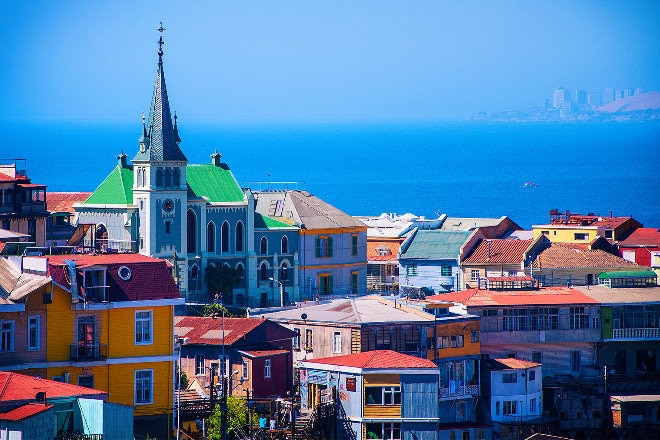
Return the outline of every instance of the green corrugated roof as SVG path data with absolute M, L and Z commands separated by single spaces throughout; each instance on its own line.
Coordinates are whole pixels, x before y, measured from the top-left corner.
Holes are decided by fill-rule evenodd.
M 124 205 L 133 203 L 132 189 L 133 183 L 133 169 L 117 166 L 105 179 L 90 196 L 84 203 L 87 204 L 99 204 L 108 205 L 113 204 Z
M 600 279 L 606 279 L 629 278 L 656 278 L 657 274 L 653 271 L 649 270 L 641 270 L 639 271 L 621 271 L 603 272 L 597 277 Z
M 294 225 L 283 222 L 256 212 L 255 212 L 254 216 L 255 228 L 260 229 L 267 229 L 288 228 L 295 227 Z
M 223 163 L 219 167 L 212 164 L 194 165 L 188 165 L 186 171 L 188 186 L 197 197 L 206 197 L 211 202 L 240 202 L 244 200 L 244 194 L 230 169 Z
M 453 231 L 431 230 L 418 230 L 409 245 L 401 255 L 401 259 L 418 259 L 435 260 L 458 259 L 461 247 L 472 233 L 469 231 Z

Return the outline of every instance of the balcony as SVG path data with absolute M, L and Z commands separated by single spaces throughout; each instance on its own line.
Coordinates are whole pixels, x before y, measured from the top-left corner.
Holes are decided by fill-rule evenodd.
M 70 349 L 70 359 L 75 362 L 86 362 L 102 360 L 107 360 L 107 344 L 85 344 L 81 345 L 76 343 L 77 344 L 71 344 Z
M 465 386 L 461 385 L 450 388 L 440 388 L 440 397 L 441 399 L 461 397 L 468 396 L 466 397 L 475 396 L 479 396 L 479 385 L 469 385 Z
M 660 328 L 619 328 L 612 330 L 612 339 L 625 339 L 629 340 L 638 339 L 660 339 Z
M 46 203 L 41 201 L 32 201 L 30 202 L 25 202 L 20 204 L 20 208 L 22 213 L 40 213 L 42 214 L 47 213 L 46 208 Z

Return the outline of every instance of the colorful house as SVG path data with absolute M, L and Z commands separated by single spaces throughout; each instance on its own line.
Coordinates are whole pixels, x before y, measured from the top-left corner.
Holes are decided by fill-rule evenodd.
M 439 377 L 436 365 L 431 361 L 387 350 L 377 350 L 362 353 L 303 361 L 299 363 L 300 373 L 301 408 L 306 409 L 326 405 L 337 406 L 336 429 L 338 439 L 438 439 L 438 386 Z
M 660 229 L 656 228 L 638 228 L 631 233 L 625 240 L 618 242 L 618 246 L 620 254 L 623 258 L 639 265 L 650 267 L 652 264 L 652 256 L 654 252 L 660 251 Z
M 11 372 L 0 371 L 0 437 L 10 439 L 51 440 L 55 438 L 70 438 L 74 435 L 112 440 L 119 440 L 133 438 L 133 407 L 106 402 L 108 396 L 106 392 Z
M 174 306 L 184 303 L 172 278 L 170 265 L 165 261 L 137 254 L 73 254 L 42 257 L 12 257 L 0 259 L 2 285 L 6 293 L 0 308 L 2 320 L 2 342 L 0 364 L 3 370 L 16 371 L 106 391 L 111 402 L 135 407 L 135 433 L 165 436 L 171 426 L 174 360 L 173 334 Z
M 3 160 L 0 164 L 0 229 L 28 235 L 29 241 L 38 246 L 44 246 L 46 241 L 46 220 L 49 214 L 46 205 L 46 185 L 32 183 L 27 176 L 26 159 L 16 159 L 11 161 Z
M 591 213 L 584 215 L 567 211 L 563 213 L 553 208 L 550 212 L 550 223 L 542 225 L 531 225 L 535 239 L 540 235 L 544 235 L 554 243 L 573 243 L 584 244 L 589 243 L 600 236 L 612 242 L 622 241 L 635 230 L 644 226 L 632 217 L 599 216 Z

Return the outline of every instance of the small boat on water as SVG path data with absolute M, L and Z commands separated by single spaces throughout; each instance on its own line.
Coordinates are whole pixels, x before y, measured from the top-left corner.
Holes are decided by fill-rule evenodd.
M 537 187 L 539 186 L 538 183 L 530 181 L 528 181 L 524 183 L 523 187 Z

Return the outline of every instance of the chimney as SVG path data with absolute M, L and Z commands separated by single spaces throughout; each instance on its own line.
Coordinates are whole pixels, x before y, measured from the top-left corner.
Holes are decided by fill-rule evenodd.
M 209 157 L 211 157 L 211 161 L 214 166 L 219 167 L 220 167 L 222 155 L 216 151 Z

